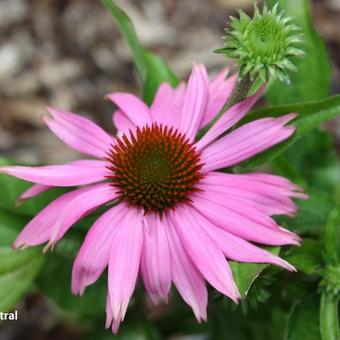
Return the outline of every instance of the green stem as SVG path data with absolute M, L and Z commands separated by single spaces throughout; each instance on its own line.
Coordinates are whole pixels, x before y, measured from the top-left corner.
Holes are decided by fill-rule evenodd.
M 339 322 L 338 307 L 338 303 L 339 299 L 331 294 L 329 293 L 323 293 L 321 297 L 320 308 L 320 326 L 321 336 L 322 340 L 339 340 L 340 338 Z
M 252 85 L 253 85 L 254 81 L 251 81 L 249 73 L 242 78 L 242 79 L 238 81 L 231 94 L 228 100 L 224 106 L 221 111 L 215 119 L 217 120 L 224 112 L 236 104 L 244 100 L 247 96 Z
M 200 139 L 216 122 L 227 110 L 236 104 L 244 100 L 247 96 L 255 80 L 251 80 L 249 73 L 242 78 L 242 79 L 237 82 L 228 100 L 220 111 L 217 115 L 207 126 L 203 128 L 198 132 L 197 139 Z

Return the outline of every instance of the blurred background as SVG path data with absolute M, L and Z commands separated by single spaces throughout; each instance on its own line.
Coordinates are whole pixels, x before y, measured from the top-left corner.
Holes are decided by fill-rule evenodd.
M 46 112 L 45 106 L 53 106 L 87 115 L 113 133 L 111 115 L 113 111 L 112 104 L 104 99 L 105 94 L 116 91 L 139 92 L 139 84 L 130 54 L 119 33 L 112 18 L 99 1 L 85 0 L 0 0 L 0 156 L 22 163 L 40 164 L 61 163 L 76 159 L 78 155 L 58 141 L 43 125 L 40 117 Z M 162 56 L 180 78 L 187 78 L 192 59 L 203 62 L 212 74 L 230 62 L 211 52 L 221 46 L 221 36 L 229 15 L 235 14 L 236 7 L 252 13 L 253 0 L 121 0 L 116 2 L 126 10 L 134 23 L 141 41 L 144 46 Z M 0 339 L 82 339 L 82 331 L 68 323 L 61 322 L 47 300 L 34 292 L 20 303 L 21 317 L 19 322 L 0 323 Z M 332 80 L 331 93 L 340 92 L 340 0 L 314 0 L 312 13 L 315 27 L 326 43 L 332 64 Z M 340 124 L 335 121 L 329 128 L 336 144 L 340 146 Z
M 61 163 L 75 158 L 73 151 L 63 145 L 44 127 L 40 118 L 46 111 L 47 105 L 85 114 L 111 129 L 111 120 L 112 104 L 104 99 L 104 95 L 117 90 L 138 92 L 138 82 L 130 53 L 121 38 L 110 15 L 98 1 L 87 0 L 0 0 L 0 154 L 18 161 L 28 163 Z M 227 60 L 211 51 L 221 46 L 221 37 L 228 16 L 235 13 L 236 7 L 252 11 L 252 0 L 214 0 L 210 1 L 184 0 L 123 0 L 117 1 L 131 16 L 143 45 L 159 54 L 165 59 L 180 78 L 186 78 L 193 59 L 203 62 L 212 73 L 226 65 Z M 333 70 L 332 93 L 340 91 L 340 0 L 320 0 L 313 2 L 313 18 L 316 28 L 327 44 L 332 62 Z

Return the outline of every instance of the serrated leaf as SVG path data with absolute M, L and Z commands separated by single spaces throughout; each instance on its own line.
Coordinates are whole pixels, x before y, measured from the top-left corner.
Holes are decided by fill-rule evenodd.
M 269 264 L 242 263 L 239 262 L 229 261 L 233 274 L 234 280 L 238 288 L 241 295 L 241 298 L 245 298 L 252 284 L 265 268 L 269 266 Z M 274 254 L 278 255 L 280 251 L 280 247 L 271 247 L 266 249 Z

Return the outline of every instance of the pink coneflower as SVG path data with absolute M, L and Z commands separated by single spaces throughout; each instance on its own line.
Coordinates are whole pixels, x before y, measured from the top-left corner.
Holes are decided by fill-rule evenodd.
M 118 130 L 118 137 L 114 138 L 84 117 L 54 109 L 49 109 L 51 116 L 43 118 L 47 125 L 60 139 L 73 149 L 98 159 L 76 161 L 69 164 L 37 167 L 1 167 L 0 171 L 36 184 L 19 198 L 23 200 L 56 186 L 83 186 L 61 196 L 50 204 L 25 227 L 14 243 L 16 249 L 48 242 L 47 247 L 53 247 L 74 223 L 101 206 L 107 205 L 108 209 L 89 230 L 74 263 L 72 278 L 72 292 L 82 294 L 87 286 L 95 282 L 108 266 L 107 325 L 117 332 L 120 323 L 124 318 L 139 272 L 149 295 L 154 304 L 167 298 L 172 281 L 183 298 L 191 307 L 198 321 L 206 320 L 207 294 L 206 282 L 237 303 L 240 297 L 227 259 L 243 262 L 271 263 L 293 271 L 292 265 L 254 244 L 276 245 L 299 244 L 299 236 L 278 226 L 271 215 L 295 215 L 297 208 L 291 197 L 306 198 L 300 188 L 284 178 L 262 173 L 234 174 L 217 171 L 237 164 L 288 138 L 294 131 L 294 126 L 286 126 L 296 115 L 290 114 L 277 118 L 258 119 L 226 133 L 234 125 L 248 112 L 262 93 L 262 89 L 252 96 L 230 108 L 199 141 L 194 140 L 197 132 L 214 118 L 228 98 L 235 81 L 235 76 L 225 79 L 225 70 L 209 82 L 204 65 L 194 65 L 188 84 L 182 84 L 175 90 L 167 84 L 161 84 L 151 108 L 129 93 L 113 93 L 108 96 L 119 107 L 112 118 Z

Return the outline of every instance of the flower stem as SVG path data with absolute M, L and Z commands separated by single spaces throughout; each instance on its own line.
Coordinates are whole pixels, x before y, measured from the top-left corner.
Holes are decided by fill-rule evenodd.
M 254 80 L 251 80 L 250 75 L 248 74 L 241 79 L 237 82 L 229 98 L 218 114 L 216 116 L 208 125 L 200 130 L 197 135 L 197 139 L 200 139 L 216 122 L 227 110 L 236 104 L 242 101 L 247 97 L 248 93 L 254 82 Z
M 217 117 L 217 119 L 227 110 L 231 107 L 240 102 L 244 100 L 247 96 L 250 89 L 254 82 L 250 79 L 250 75 L 248 74 L 238 81 L 233 90 L 228 100 Z

